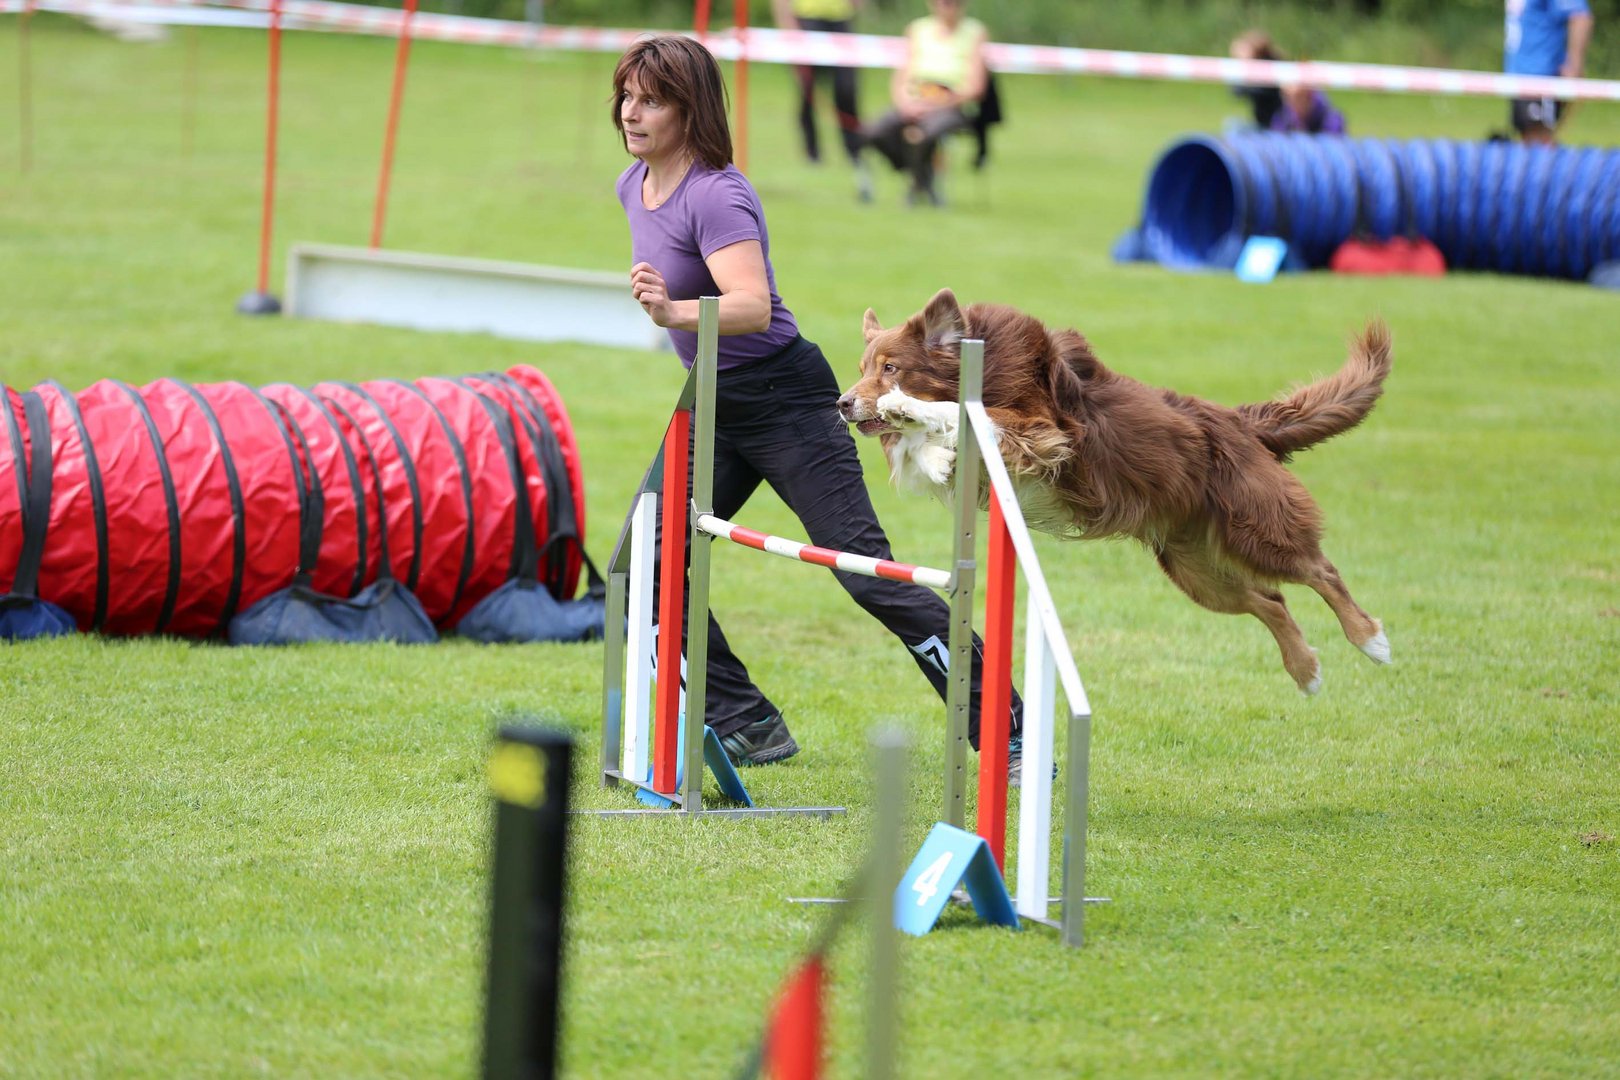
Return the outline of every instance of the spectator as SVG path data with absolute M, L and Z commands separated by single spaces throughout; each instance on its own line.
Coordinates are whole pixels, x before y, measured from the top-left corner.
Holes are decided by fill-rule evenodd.
M 1586 0 L 1506 0 L 1504 71 L 1510 74 L 1579 78 L 1583 75 L 1586 49 L 1592 33 L 1594 20 Z M 1565 101 L 1549 97 L 1513 100 L 1510 107 L 1511 124 L 1526 144 L 1553 144 L 1567 108 Z
M 1344 134 L 1347 126 L 1342 113 L 1334 107 L 1323 92 L 1301 85 L 1294 85 L 1281 89 L 1281 107 L 1274 113 L 1269 126 L 1272 131 L 1297 132 L 1312 134 Z
M 1281 86 L 1270 83 L 1235 86 L 1232 92 L 1247 99 L 1251 105 L 1255 126 L 1261 130 L 1315 134 L 1343 134 L 1347 127 L 1341 112 L 1334 107 L 1324 93 L 1304 85 Z M 1264 31 L 1250 29 L 1232 41 L 1228 51 L 1233 58 L 1243 60 L 1284 61 L 1286 57 Z
M 965 0 L 929 0 L 930 15 L 912 21 L 907 28 L 908 57 L 891 78 L 892 108 L 867 129 L 868 140 L 896 169 L 910 173 L 909 203 L 942 203 L 934 183 L 934 159 L 939 140 L 952 132 L 972 126 L 970 112 L 986 93 L 988 74 L 982 53 L 987 34 L 983 23 L 965 15 Z
M 1234 85 L 1233 93 L 1248 100 L 1256 127 L 1262 130 L 1270 130 L 1274 117 L 1283 105 L 1280 89 L 1275 84 L 1265 85 Z M 1234 59 L 1276 61 L 1284 59 L 1268 35 L 1261 30 L 1249 30 L 1232 41 L 1228 52 Z
M 858 110 L 857 72 L 855 68 L 847 66 L 827 67 L 796 65 L 794 69 L 800 94 L 799 119 L 806 158 L 813 163 L 820 161 L 820 148 L 814 108 L 815 89 L 818 80 L 831 82 L 835 113 L 846 154 L 855 168 L 858 194 L 863 202 L 871 199 L 870 176 L 860 155 L 862 140 Z M 862 0 L 773 0 L 773 10 L 778 26 L 785 29 L 849 34 Z

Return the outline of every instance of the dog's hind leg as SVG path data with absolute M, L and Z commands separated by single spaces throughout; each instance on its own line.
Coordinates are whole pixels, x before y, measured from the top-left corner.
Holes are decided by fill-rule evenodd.
M 1320 662 L 1293 619 L 1280 592 L 1254 586 L 1240 573 L 1222 571 L 1213 565 L 1205 548 L 1196 543 L 1183 545 L 1171 543 L 1157 553 L 1160 565 L 1175 584 L 1195 602 L 1209 610 L 1222 613 L 1255 615 L 1271 632 L 1279 645 L 1285 668 L 1303 694 L 1313 695 L 1321 688 Z
M 1392 662 L 1389 642 L 1380 622 L 1368 614 L 1354 601 L 1333 564 L 1324 556 L 1319 556 L 1317 564 L 1308 575 L 1301 578 L 1301 583 L 1308 585 L 1318 593 L 1334 611 L 1348 640 L 1375 662 L 1385 664 Z

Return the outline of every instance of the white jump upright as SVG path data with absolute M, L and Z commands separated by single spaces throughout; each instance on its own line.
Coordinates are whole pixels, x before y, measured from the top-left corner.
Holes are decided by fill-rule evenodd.
M 628 580 L 628 616 L 626 630 L 626 687 L 624 731 L 623 769 L 627 776 L 645 780 L 651 762 L 650 737 L 653 640 L 653 605 L 657 500 L 655 493 L 641 492 L 632 513 L 630 568 Z
M 1062 849 L 1061 928 L 1066 944 L 1082 944 L 1091 708 L 998 446 L 994 429 L 982 402 L 983 342 L 966 340 L 962 346 L 962 425 L 971 431 L 988 476 L 991 507 L 987 578 L 993 583 L 1004 576 L 1008 594 L 986 598 L 987 610 L 1001 602 L 1011 609 L 1011 566 L 1022 568 L 1026 590 L 1026 623 L 1022 778 L 1015 908 L 1021 917 L 1044 922 L 1048 919 L 1051 789 L 1057 711 L 1056 686 L 1060 684 L 1067 707 L 1067 785 Z M 1010 671 L 989 671 L 990 644 L 986 636 L 986 696 L 991 678 L 1009 678 Z M 980 833 L 985 834 L 984 789 L 981 785 Z M 958 498 L 963 496 L 959 457 Z M 1004 543 L 998 543 L 997 532 L 1004 530 Z
M 939 569 L 827 549 L 756 531 L 714 515 L 712 501 L 718 299 L 701 299 L 697 356 L 670 422 L 661 451 L 647 471 L 609 564 L 604 659 L 602 773 L 604 785 L 637 787 L 670 808 L 603 812 L 609 814 L 751 815 L 773 813 L 832 814 L 836 807 L 702 807 L 702 785 L 711 541 L 721 539 L 790 560 L 850 573 L 912 582 L 946 592 L 950 607 L 942 822 L 965 829 L 977 526 L 982 496 L 989 510 L 977 830 L 1005 875 L 1007 737 L 1010 723 L 1014 592 L 1021 568 L 1026 590 L 1022 785 L 1019 812 L 1015 910 L 1023 919 L 1060 929 L 1064 943 L 1078 947 L 1083 939 L 1090 707 L 982 400 L 983 341 L 962 342 L 953 565 Z M 1066 722 L 1066 799 L 1062 819 L 1060 918 L 1049 917 L 1055 747 L 1060 715 Z M 653 688 L 657 673 L 682 671 L 680 624 L 683 609 L 688 628 L 683 709 L 679 674 Z M 652 598 L 655 571 L 663 585 L 656 614 Z M 655 541 L 661 491 L 663 532 L 661 548 Z M 683 575 L 683 545 L 690 545 L 690 566 Z M 691 455 L 691 492 L 685 465 Z

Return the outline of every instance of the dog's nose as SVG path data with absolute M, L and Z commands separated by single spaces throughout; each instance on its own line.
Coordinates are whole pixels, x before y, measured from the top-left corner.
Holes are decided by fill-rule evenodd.
M 840 414 L 846 421 L 850 420 L 854 404 L 854 395 L 852 391 L 841 396 L 837 401 L 837 407 Z

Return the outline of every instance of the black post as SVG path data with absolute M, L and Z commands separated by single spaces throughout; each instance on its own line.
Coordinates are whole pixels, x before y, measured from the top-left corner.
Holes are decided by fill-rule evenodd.
M 558 1012 L 565 868 L 567 807 L 572 741 L 567 734 L 514 726 L 501 727 L 490 759 L 489 776 L 496 802 L 483 1074 L 486 1078 L 550 1080 L 556 1073 Z

